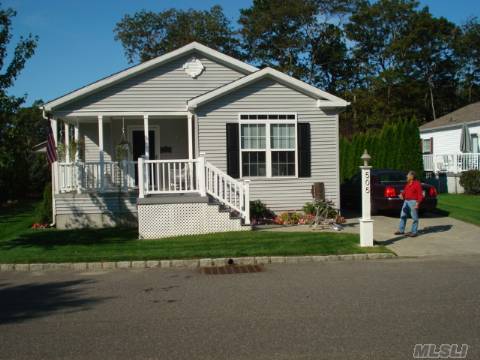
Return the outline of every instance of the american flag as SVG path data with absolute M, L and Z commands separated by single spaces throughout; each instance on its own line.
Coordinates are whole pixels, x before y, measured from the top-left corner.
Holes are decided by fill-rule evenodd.
M 48 128 L 47 141 L 47 156 L 49 164 L 51 164 L 56 161 L 57 161 L 57 157 L 55 143 L 54 135 L 51 127 L 49 124 Z

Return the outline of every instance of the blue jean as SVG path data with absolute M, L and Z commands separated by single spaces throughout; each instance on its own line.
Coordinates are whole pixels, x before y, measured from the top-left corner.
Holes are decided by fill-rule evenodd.
M 405 200 L 401 211 L 399 229 L 400 233 L 405 231 L 406 223 L 408 216 L 410 215 L 413 221 L 411 231 L 412 233 L 416 234 L 418 230 L 418 224 L 419 220 L 418 215 L 418 211 L 415 207 L 417 202 L 415 201 L 417 200 Z

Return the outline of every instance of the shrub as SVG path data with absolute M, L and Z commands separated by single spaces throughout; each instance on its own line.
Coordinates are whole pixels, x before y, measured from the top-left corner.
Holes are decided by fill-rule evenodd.
M 311 202 L 306 202 L 302 209 L 305 214 L 316 214 L 316 209 L 315 204 L 314 204 Z
M 460 184 L 464 189 L 465 193 L 470 194 L 480 194 L 480 170 L 470 170 L 462 173 L 460 179 Z
M 259 200 L 255 200 L 250 202 L 250 218 L 255 220 L 262 219 L 272 219 L 274 216 L 273 212 L 269 209 L 268 209 L 266 205 Z
M 49 183 L 45 186 L 43 194 L 43 199 L 37 209 L 37 222 L 43 224 L 50 224 L 52 221 L 52 188 L 51 183 Z

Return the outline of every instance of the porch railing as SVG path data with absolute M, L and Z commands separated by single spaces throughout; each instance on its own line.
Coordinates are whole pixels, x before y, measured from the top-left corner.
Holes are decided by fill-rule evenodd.
M 480 153 L 459 153 L 455 154 L 431 154 L 423 155 L 424 171 L 441 172 L 447 172 L 458 173 L 469 170 L 476 170 L 480 169 Z
M 85 162 L 57 163 L 58 181 L 58 188 L 60 193 L 71 192 L 83 192 L 94 191 L 98 192 L 105 191 L 126 191 L 136 188 L 135 183 L 136 162 L 132 161 L 124 161 L 118 162 L 106 161 L 102 164 L 101 162 L 95 161 L 93 162 Z
M 172 193 L 179 193 L 198 192 L 198 187 L 197 180 L 195 175 L 197 171 L 197 160 L 145 160 L 139 159 L 139 169 L 143 166 L 143 171 L 139 170 L 140 175 L 139 182 L 144 185 L 139 189 L 144 195 Z
M 250 223 L 249 195 L 249 180 L 241 181 L 235 179 L 205 160 L 204 154 L 198 158 L 191 160 L 145 160 L 142 158 L 138 158 L 138 171 L 139 197 L 142 198 L 149 195 L 158 194 L 181 193 L 198 193 L 203 196 L 210 195 L 219 202 L 227 206 L 238 213 L 244 220 L 246 225 Z

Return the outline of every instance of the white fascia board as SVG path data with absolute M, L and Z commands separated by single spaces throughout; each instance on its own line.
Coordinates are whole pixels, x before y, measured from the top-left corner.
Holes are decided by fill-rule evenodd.
M 178 49 L 127 69 L 91 84 L 63 96 L 44 104 L 41 108 L 46 111 L 50 111 L 54 108 L 58 106 L 108 86 L 131 76 L 167 62 L 179 57 L 191 51 L 195 50 L 222 63 L 224 63 L 244 72 L 249 73 L 256 72 L 258 68 L 248 64 L 210 48 L 197 42 L 193 42 Z
M 312 97 L 317 99 L 317 107 L 320 103 L 324 107 L 337 107 L 345 107 L 350 104 L 344 100 L 308 84 L 300 80 L 294 78 L 276 70 L 267 67 L 230 83 L 205 94 L 189 100 L 187 103 L 187 109 L 192 110 L 203 104 L 229 93 L 237 89 L 248 85 L 264 77 L 270 77 L 289 87 L 293 88 Z

